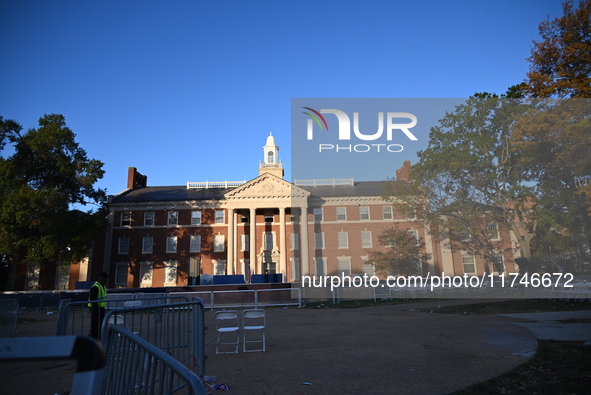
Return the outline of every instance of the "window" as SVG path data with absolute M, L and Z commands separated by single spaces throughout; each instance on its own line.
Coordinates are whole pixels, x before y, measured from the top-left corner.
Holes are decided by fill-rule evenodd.
M 326 263 L 326 258 L 320 257 L 315 257 L 314 260 L 316 274 L 314 275 L 319 276 L 325 276 L 327 272 Z
M 128 269 L 128 263 L 124 262 L 117 262 L 115 268 L 115 286 L 123 287 L 127 287 Z
M 406 208 L 406 215 L 407 219 L 411 220 L 416 219 L 416 211 L 414 207 L 408 206 Z
M 199 235 L 191 235 L 190 238 L 190 252 L 192 253 L 201 252 L 201 236 Z
M 322 232 L 316 232 L 314 235 L 315 245 L 315 249 L 324 249 L 324 233 Z
M 361 234 L 361 244 L 362 248 L 372 248 L 372 235 L 371 231 L 362 231 Z
M 290 236 L 290 249 L 293 250 L 299 250 L 299 234 L 295 233 L 291 233 Z
M 170 226 L 174 226 L 178 225 L 178 211 L 169 211 L 168 214 L 168 225 Z
M 274 236 L 272 232 L 265 232 L 263 236 L 264 246 L 264 250 L 268 251 L 272 251 L 274 247 Z
M 316 222 L 321 222 L 323 219 L 323 209 L 321 208 L 313 208 L 313 214 L 315 223 Z
M 249 251 L 249 235 L 245 234 L 242 234 L 241 237 L 241 251 Z
M 337 221 L 346 221 L 347 219 L 346 207 L 337 207 L 336 210 L 337 217 Z
M 168 253 L 176 253 L 177 251 L 177 236 L 167 236 L 166 251 Z
M 466 243 L 471 242 L 472 238 L 470 234 L 467 229 L 464 229 L 460 231 L 459 236 L 461 242 Z
M 192 211 L 191 218 L 191 225 L 200 225 L 201 223 L 202 214 L 201 211 Z
M 407 233 L 414 238 L 415 242 L 414 243 L 415 246 L 419 246 L 420 245 L 418 233 L 418 230 L 408 230 Z
M 475 258 L 474 254 L 471 252 L 465 252 L 463 253 L 462 254 L 462 262 L 463 266 L 464 274 L 472 274 L 476 273 L 476 269 Z
M 422 276 L 422 263 L 420 258 L 418 257 L 414 257 L 416 258 L 412 258 L 412 262 L 414 265 L 414 272 L 409 274 L 417 276 Z
M 498 225 L 495 223 L 490 223 L 492 224 L 488 224 L 487 227 L 488 233 L 491 240 L 500 240 L 500 237 L 498 229 Z
M 225 223 L 225 212 L 222 210 L 216 210 L 215 213 L 215 223 L 217 224 L 221 224 Z
M 212 260 L 213 271 L 213 275 L 225 275 L 226 273 L 226 261 L 224 260 Z
M 350 257 L 337 257 L 338 263 L 338 275 L 341 276 L 350 276 L 351 274 L 351 268 Z
M 370 219 L 370 215 L 369 208 L 368 206 L 363 206 L 359 208 L 360 210 L 360 220 L 368 220 Z
M 215 235 L 214 238 L 214 252 L 221 252 L 225 251 L 225 235 Z
M 153 262 L 141 262 L 140 265 L 140 287 L 152 287 Z
M 337 242 L 339 250 L 340 249 L 347 249 L 348 247 L 348 232 L 338 232 L 338 238 Z
M 268 151 L 267 156 L 267 162 L 268 164 L 272 164 L 275 163 L 274 159 L 274 155 L 273 151 Z
M 393 219 L 393 215 L 392 208 L 391 206 L 383 206 L 382 208 L 383 218 L 384 220 Z
M 493 268 L 494 273 L 502 273 L 505 271 L 504 268 L 504 260 L 502 252 L 493 252 L 491 256 L 491 260 Z
M 265 223 L 273 223 L 274 221 L 274 215 L 270 214 L 271 215 L 265 215 L 264 220 Z
M 153 237 L 149 236 L 145 236 L 147 237 L 143 237 L 142 246 L 142 254 L 152 254 L 153 252 Z
M 300 281 L 300 262 L 299 258 L 290 258 L 291 274 L 291 281 Z
M 368 258 L 367 256 L 363 256 L 362 258 L 361 256 L 362 262 L 362 273 L 370 277 L 375 275 L 375 267 L 373 264 L 367 263 L 365 262 L 369 259 Z
M 155 222 L 155 213 L 153 212 L 145 212 L 144 215 L 144 226 L 154 226 Z
M 118 253 L 121 254 L 129 254 L 130 240 L 128 237 L 120 237 L 119 240 Z
M 176 286 L 177 278 L 177 262 L 175 261 L 167 261 L 165 262 L 164 263 L 164 286 Z
M 131 226 L 131 212 L 124 212 L 122 213 L 121 214 L 121 223 L 120 221 L 121 226 Z

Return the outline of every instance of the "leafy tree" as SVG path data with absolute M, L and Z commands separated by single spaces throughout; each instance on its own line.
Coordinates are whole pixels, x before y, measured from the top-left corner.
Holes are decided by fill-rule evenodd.
M 442 238 L 447 238 L 482 256 L 485 261 L 485 271 L 490 272 L 492 268 L 493 244 L 490 237 L 491 224 L 497 224 L 500 230 L 509 228 L 520 244 L 525 257 L 531 258 L 531 242 L 537 232 L 539 220 L 532 187 L 524 183 L 515 153 L 511 148 L 510 139 L 514 117 L 527 109 L 521 101 L 502 98 L 483 92 L 468 99 L 466 103 L 457 107 L 453 113 L 447 113 L 438 126 L 431 128 L 429 145 L 427 149 L 418 153 L 419 161 L 412 169 L 410 184 L 390 183 L 385 194 L 386 198 L 396 197 L 421 215 Z
M 422 266 L 429 258 L 428 254 L 423 253 L 425 243 L 420 238 L 418 239 L 407 230 L 396 227 L 392 227 L 386 229 L 378 238 L 379 244 L 386 247 L 385 251 L 380 251 L 376 250 L 370 251 L 367 263 L 374 264 L 377 272 L 386 275 L 422 275 Z
M 587 98 L 591 97 L 591 0 L 580 0 L 579 5 L 575 10 L 572 1 L 566 1 L 563 5 L 563 16 L 552 20 L 548 19 L 540 24 L 539 29 L 541 40 L 535 41 L 529 61 L 530 69 L 527 75 L 525 91 L 529 97 L 541 98 L 558 97 Z
M 106 192 L 93 186 L 103 175 L 102 162 L 88 158 L 86 153 L 75 141 L 75 134 L 68 128 L 62 115 L 52 114 L 39 118 L 39 129 L 29 129 L 25 134 L 21 133 L 22 128 L 16 121 L 0 119 L 0 179 L 0 255 L 8 256 L 11 264 L 24 262 L 28 264 L 41 265 L 58 262 L 69 262 L 84 258 L 92 242 L 105 231 Z M 90 204 L 94 207 L 86 211 L 79 210 Z

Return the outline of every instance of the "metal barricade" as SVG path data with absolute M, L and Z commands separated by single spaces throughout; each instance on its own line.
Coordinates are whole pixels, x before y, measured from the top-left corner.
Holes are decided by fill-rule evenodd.
M 91 319 L 87 301 L 83 301 L 73 302 L 69 299 L 63 299 L 60 301 L 56 332 L 56 336 L 73 335 L 78 335 L 87 336 L 90 332 Z M 155 306 L 178 302 L 189 301 L 185 296 L 170 296 L 155 298 L 151 297 L 147 298 L 120 298 L 116 295 L 113 300 L 109 294 L 107 304 L 107 309 L 113 309 L 144 306 Z
M 12 300 L 0 300 L 0 338 L 11 337 L 16 336 L 18 315 L 19 309 L 19 303 L 17 299 Z
M 251 289 L 235 290 L 186 292 L 176 292 L 170 295 L 176 294 L 191 297 L 198 297 L 204 301 L 204 306 L 209 309 L 224 308 L 222 309 L 233 308 L 256 308 L 274 306 L 287 306 L 292 305 L 302 307 L 303 303 L 302 292 L 302 288 L 285 288 L 283 289 Z
M 103 378 L 105 363 L 105 352 L 101 344 L 95 340 L 87 337 L 77 336 L 66 336 L 62 337 L 30 337 L 7 339 L 0 340 L 0 360 L 15 361 L 19 360 L 68 359 L 77 359 L 77 370 L 74 376 L 70 395 L 99 395 Z
M 106 376 L 103 387 L 103 394 L 115 395 L 143 393 L 168 394 L 206 394 L 205 389 L 201 380 L 191 371 L 178 361 L 159 348 L 122 327 L 118 325 L 110 325 L 105 328 L 105 333 L 107 357 L 107 363 Z
M 106 339 L 108 328 L 113 324 L 122 326 L 158 348 L 164 351 L 193 371 L 201 377 L 205 375 L 205 334 L 204 307 L 201 298 L 190 302 L 174 303 L 158 306 L 147 306 L 115 309 L 108 312 L 103 321 L 101 339 Z

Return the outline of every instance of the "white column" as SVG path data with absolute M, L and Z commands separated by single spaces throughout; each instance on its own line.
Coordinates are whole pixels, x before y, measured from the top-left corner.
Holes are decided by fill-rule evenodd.
M 250 231 L 249 240 L 250 238 L 249 247 L 249 256 L 250 264 L 249 262 L 250 270 L 250 274 L 255 274 L 256 262 L 256 208 L 250 208 L 250 220 L 249 218 L 250 226 Z
M 301 232 L 301 276 L 310 276 L 309 250 L 308 229 L 308 214 L 307 207 L 302 207 L 301 210 L 300 222 Z
M 286 210 L 282 207 L 279 208 L 280 222 L 280 230 L 279 234 L 280 252 L 279 273 L 281 273 L 284 281 L 287 279 L 286 274 L 287 273 L 286 268 L 287 251 L 286 246 L 286 227 L 285 214 Z
M 227 268 L 228 274 L 235 274 L 235 264 L 234 249 L 235 243 L 234 239 L 235 215 L 235 209 L 228 209 L 228 243 L 227 260 L 226 265 L 227 263 Z

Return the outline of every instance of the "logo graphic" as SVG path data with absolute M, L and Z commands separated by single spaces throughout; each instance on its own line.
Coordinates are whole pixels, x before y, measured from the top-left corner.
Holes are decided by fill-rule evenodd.
M 308 107 L 303 107 L 303 108 L 308 110 L 311 111 L 318 116 L 317 118 L 315 115 L 314 115 L 307 112 L 302 112 L 307 115 L 308 115 L 314 119 L 321 129 L 322 131 L 323 127 L 318 118 L 318 117 L 320 118 L 326 127 L 327 132 L 328 130 L 328 126 L 326 121 L 322 115 L 320 113 L 313 109 Z

